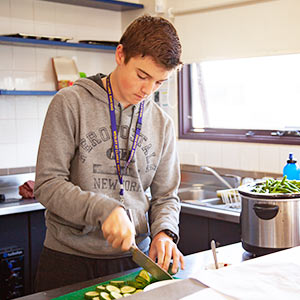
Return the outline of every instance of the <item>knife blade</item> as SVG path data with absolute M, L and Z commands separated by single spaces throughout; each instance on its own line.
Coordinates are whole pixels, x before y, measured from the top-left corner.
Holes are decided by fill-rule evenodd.
M 131 254 L 132 252 L 132 257 L 133 261 L 143 268 L 152 275 L 155 279 L 159 280 L 163 280 L 174 279 L 170 274 L 163 269 L 149 257 L 140 250 L 136 245 L 132 245 L 130 249 Z
M 137 246 L 135 240 L 134 240 L 132 245 L 130 248 L 130 253 L 131 251 L 133 261 L 152 275 L 155 279 L 159 280 L 163 280 L 174 279 L 170 274 L 163 269 L 149 257 L 140 250 Z M 134 227 L 134 221 L 131 209 L 127 209 L 126 211 L 129 218 L 133 225 Z

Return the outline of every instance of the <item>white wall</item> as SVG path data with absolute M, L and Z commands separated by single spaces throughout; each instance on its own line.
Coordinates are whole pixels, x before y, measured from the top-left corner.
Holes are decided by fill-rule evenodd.
M 118 41 L 122 33 L 121 22 L 121 13 L 117 12 L 36 0 L 0 0 L 0 34 L 9 33 L 31 33 L 41 35 L 49 35 L 73 37 L 72 43 L 82 39 L 109 40 Z M 52 56 L 62 56 L 73 57 L 77 64 L 79 71 L 84 72 L 89 76 L 99 72 L 108 73 L 115 67 L 114 52 L 98 52 L 77 50 L 73 48 L 68 49 L 56 48 L 46 48 L 30 46 L 14 46 L 0 44 L 0 89 L 33 90 L 55 90 L 54 75 L 51 60 Z M 0 96 L 0 169 L 25 166 L 35 166 L 36 158 L 41 130 L 45 114 L 52 97 L 44 96 Z
M 213 59 L 256 56 L 283 53 L 291 53 L 300 52 L 300 0 L 286 0 L 252 1 L 252 5 L 241 5 L 225 7 L 226 4 L 249 2 L 241 0 L 234 1 L 228 0 L 188 0 L 184 1 L 178 0 L 167 0 L 168 8 L 172 7 L 175 14 L 173 21 L 178 31 L 183 47 L 183 61 L 187 63 L 192 62 Z M 207 165 L 224 168 L 230 168 L 257 171 L 281 173 L 286 161 L 289 151 L 294 152 L 296 157 L 300 160 L 300 146 L 277 145 L 248 143 L 178 140 L 178 145 L 181 162 L 189 164 Z M 192 9 L 200 8 L 196 13 L 182 14 L 176 16 L 176 12 Z M 300 98 L 299 107 L 294 109 L 300 110 Z M 175 119 L 177 123 L 177 115 Z

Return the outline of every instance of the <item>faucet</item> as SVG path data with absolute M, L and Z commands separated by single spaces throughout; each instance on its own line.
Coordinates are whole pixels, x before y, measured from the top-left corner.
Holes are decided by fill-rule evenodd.
M 233 187 L 225 180 L 213 169 L 207 166 L 202 166 L 201 165 L 200 170 L 205 171 L 207 171 L 214 175 L 215 177 L 227 187 L 230 189 L 233 189 Z

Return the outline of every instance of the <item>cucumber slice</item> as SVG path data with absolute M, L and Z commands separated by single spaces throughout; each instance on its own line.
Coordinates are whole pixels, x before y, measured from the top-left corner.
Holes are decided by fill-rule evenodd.
M 145 270 L 141 270 L 138 275 L 139 276 L 143 278 L 148 283 L 150 283 L 151 279 L 149 273 Z
M 111 299 L 119 299 L 123 297 L 121 294 L 113 291 L 113 292 L 110 293 Z
M 110 294 L 106 292 L 101 292 L 100 295 L 100 299 L 103 300 L 111 300 Z
M 127 297 L 132 295 L 128 293 L 126 293 L 122 295 L 124 296 L 122 297 Z
M 88 291 L 90 292 L 86 292 L 84 295 L 85 299 L 88 300 L 92 300 L 94 298 L 99 296 L 99 292 L 95 291 Z
M 101 285 L 100 285 L 96 287 L 96 290 L 98 293 L 106 291 L 106 290 L 105 286 Z
M 141 289 L 137 289 L 134 293 L 134 294 L 137 293 L 144 291 Z
M 121 289 L 121 293 L 125 294 L 130 293 L 130 294 L 135 292 L 136 290 L 136 288 L 132 286 L 123 286 Z
M 119 288 L 125 285 L 125 281 L 119 280 L 121 281 L 114 280 L 112 281 L 110 281 L 110 285 L 113 285 Z
M 117 287 L 113 285 L 107 285 L 106 288 L 107 291 L 110 292 L 115 292 L 120 293 L 120 289 Z
M 135 279 L 136 282 L 142 284 L 144 286 L 148 285 L 149 283 L 146 279 L 138 275 L 137 275 Z

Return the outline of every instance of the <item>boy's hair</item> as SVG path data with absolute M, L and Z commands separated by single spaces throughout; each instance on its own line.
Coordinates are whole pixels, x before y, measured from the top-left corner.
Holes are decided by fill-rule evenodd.
M 129 25 L 121 38 L 119 43 L 123 45 L 123 49 L 125 56 L 125 64 L 133 57 L 141 55 L 142 57 L 149 56 L 153 58 L 158 64 L 169 70 L 174 68 L 181 64 L 180 58 L 181 54 L 181 45 L 175 28 L 169 21 L 161 17 L 154 17 L 147 15 L 138 18 Z

